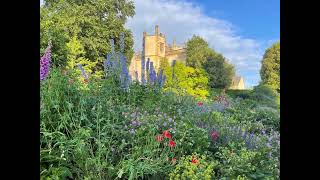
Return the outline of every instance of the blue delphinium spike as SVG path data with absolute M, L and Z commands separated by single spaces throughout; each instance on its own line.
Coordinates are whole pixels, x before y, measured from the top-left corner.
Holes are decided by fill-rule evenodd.
M 161 84 L 163 79 L 162 75 L 163 77 L 163 69 L 160 69 L 160 70 L 159 74 L 157 78 L 157 82 L 160 86 Z
M 85 79 L 88 79 L 88 77 L 84 69 L 83 68 L 82 64 L 78 64 L 79 69 L 80 69 L 82 74 Z
M 110 70 L 111 64 L 110 57 L 110 53 L 108 53 L 105 61 L 104 62 L 104 69 L 106 76 L 108 73 L 109 68 Z
M 150 82 L 151 84 L 153 80 L 153 79 L 152 75 L 153 77 L 153 70 L 154 66 L 153 68 L 153 63 L 154 62 L 150 61 L 150 67 L 148 75 L 149 75 L 148 79 Z M 148 81 L 148 83 L 149 83 L 149 82 Z
M 153 70 L 153 81 L 152 79 L 153 83 L 153 84 L 157 84 L 156 83 L 157 76 L 155 70 Z
M 118 53 L 112 53 L 112 57 L 111 55 L 112 59 L 111 63 L 112 61 L 112 68 L 114 72 L 117 72 L 118 67 L 117 54 Z
M 149 68 L 150 60 L 151 59 L 147 58 L 146 67 L 146 71 L 149 72 Z
M 142 54 L 141 65 L 141 79 L 142 85 L 145 85 L 145 59 L 143 55 Z
M 126 65 L 126 58 L 122 52 L 120 55 L 121 59 L 122 73 L 125 74 L 126 74 L 127 70 Z
M 252 149 L 252 142 L 253 134 L 250 133 L 249 137 L 247 143 L 248 141 L 247 145 L 248 143 L 248 148 L 251 149 Z
M 154 66 L 153 68 L 153 63 L 154 62 L 150 61 L 150 67 L 149 71 L 152 72 L 153 72 Z

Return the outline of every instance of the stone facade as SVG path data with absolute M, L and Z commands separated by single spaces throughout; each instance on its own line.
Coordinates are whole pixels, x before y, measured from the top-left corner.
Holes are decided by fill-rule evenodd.
M 129 67 L 129 72 L 132 77 L 135 77 L 135 74 L 137 71 L 139 80 L 141 79 L 141 59 L 143 55 L 145 58 L 145 62 L 149 57 L 150 61 L 152 61 L 156 71 L 158 71 L 160 66 L 161 59 L 166 58 L 171 65 L 173 60 L 180 61 L 184 63 L 185 63 L 186 57 L 186 51 L 185 47 L 181 46 L 181 47 L 177 46 L 176 42 L 174 39 L 172 46 L 168 44 L 167 44 L 166 40 L 165 35 L 159 32 L 159 27 L 155 25 L 155 34 L 151 35 L 147 35 L 147 33 L 143 31 L 143 48 L 142 52 L 139 52 L 134 55 L 131 61 L 131 63 Z

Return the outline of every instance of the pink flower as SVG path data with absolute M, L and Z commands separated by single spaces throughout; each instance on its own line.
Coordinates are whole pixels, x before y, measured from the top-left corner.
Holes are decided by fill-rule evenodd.
M 211 137 L 213 141 L 216 141 L 218 139 L 219 135 L 220 134 L 216 131 L 214 131 L 211 133 Z

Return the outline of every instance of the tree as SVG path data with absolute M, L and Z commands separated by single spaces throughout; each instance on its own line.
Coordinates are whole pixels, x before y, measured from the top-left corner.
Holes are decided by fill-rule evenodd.
M 186 50 L 186 65 L 192 67 L 197 68 L 201 68 L 206 61 L 208 56 L 212 50 L 210 49 L 208 44 L 204 39 L 199 36 L 193 35 L 193 37 L 189 40 L 187 41 Z
M 81 72 L 79 68 L 78 69 L 78 64 L 79 64 L 83 65 L 83 69 L 84 69 L 86 73 L 91 74 L 93 73 L 93 70 L 97 63 L 98 62 L 93 62 L 86 58 L 84 56 L 85 53 L 84 48 L 80 41 L 78 40 L 76 36 L 74 36 L 66 45 L 68 53 L 67 57 L 67 61 L 66 70 L 73 70 L 78 76 L 81 75 Z M 99 77 L 101 77 L 103 73 L 102 71 L 96 71 L 94 75 L 94 76 Z M 80 77 L 81 80 L 81 76 Z
M 263 57 L 261 70 L 260 71 L 261 80 L 262 80 L 261 84 L 269 85 L 272 88 L 280 92 L 280 42 L 276 42 L 278 43 L 274 43 L 271 47 L 267 49 Z
M 208 57 L 207 62 L 203 65 L 209 77 L 209 86 L 212 88 L 226 89 L 226 88 L 230 87 L 231 83 L 232 83 L 232 79 L 235 74 L 234 66 L 228 63 L 224 57 L 220 54 L 213 52 L 208 55 Z
M 180 62 L 176 62 L 176 66 L 168 66 L 164 69 L 164 73 L 166 76 L 166 82 L 164 86 L 164 90 L 171 90 L 176 93 L 180 95 L 188 94 L 192 96 L 200 98 L 204 98 L 209 95 L 208 88 L 208 80 L 207 75 L 204 69 L 198 68 L 194 68 L 185 66 L 184 64 Z M 174 77 L 173 75 L 174 72 Z
M 124 27 L 124 25 L 128 17 L 131 17 L 135 14 L 133 2 L 126 0 L 59 0 L 45 0 L 43 5 L 40 9 L 40 41 L 41 51 L 42 53 L 50 38 L 53 46 L 52 51 L 53 55 L 52 59 L 55 66 L 65 66 L 68 54 L 66 45 L 75 35 L 82 45 L 84 50 L 84 58 L 97 63 L 93 70 L 95 71 L 102 70 L 103 62 L 107 53 L 111 51 L 111 47 L 109 41 L 112 37 L 115 41 L 115 47 L 117 51 L 120 49 L 120 33 L 125 32 L 125 52 L 128 65 L 133 55 L 133 43 L 132 32 Z

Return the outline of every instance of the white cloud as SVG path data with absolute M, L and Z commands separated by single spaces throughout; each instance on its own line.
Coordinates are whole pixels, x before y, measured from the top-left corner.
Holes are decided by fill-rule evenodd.
M 145 31 L 149 34 L 154 34 L 154 25 L 159 25 L 160 31 L 166 35 L 167 41 L 171 44 L 175 36 L 178 44 L 182 44 L 192 37 L 193 34 L 199 35 L 208 41 L 209 45 L 217 51 L 221 53 L 235 65 L 238 74 L 244 77 L 248 87 L 256 84 L 259 82 L 260 78 L 259 74 L 260 64 L 266 43 L 259 42 L 254 39 L 245 38 L 238 35 L 235 30 L 236 29 L 230 22 L 205 15 L 199 6 L 183 0 L 134 0 L 136 15 L 128 20 L 126 27 L 130 28 L 133 32 L 135 43 L 134 47 L 136 51 L 141 50 L 142 42 L 142 32 Z

